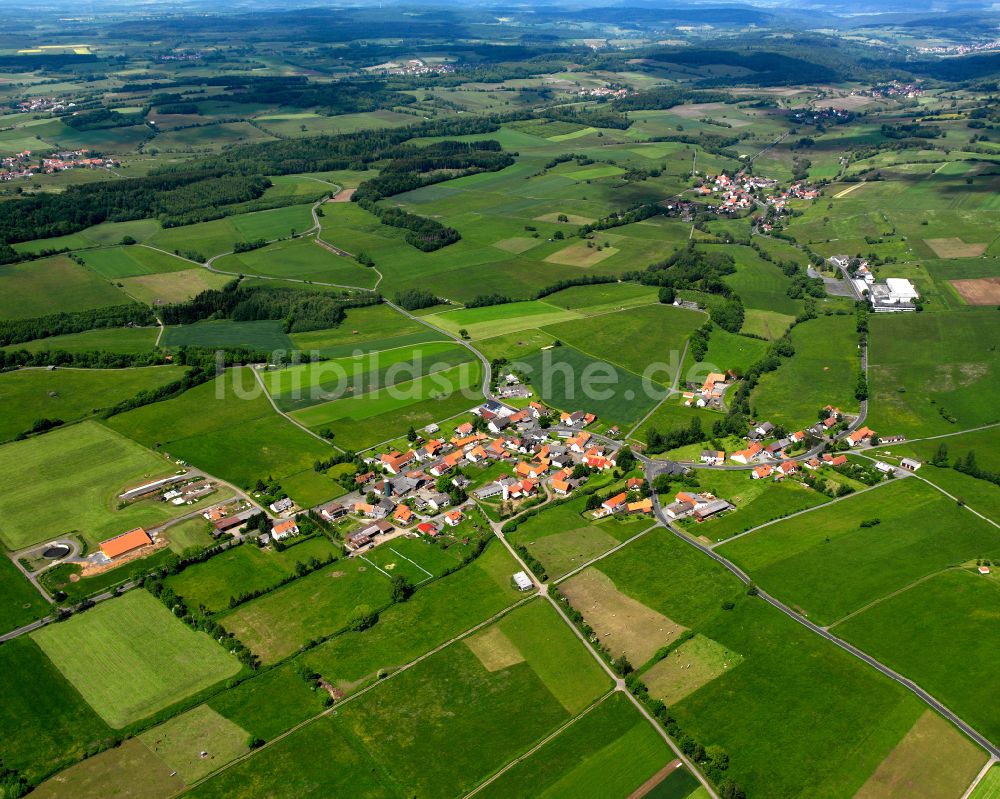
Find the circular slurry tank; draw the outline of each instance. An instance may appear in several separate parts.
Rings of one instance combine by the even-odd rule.
[[[44,558],[53,560],[62,558],[68,555],[71,550],[69,546],[64,544],[55,544],[45,549],[42,554]]]

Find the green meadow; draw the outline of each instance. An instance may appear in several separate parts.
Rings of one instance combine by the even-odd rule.
[[[175,272],[191,268],[191,263],[165,252],[142,246],[118,246],[85,251],[81,256],[86,266],[101,277],[111,280],[163,273]]]
[[[303,281],[370,288],[374,287],[377,277],[372,270],[360,265],[352,259],[332,253],[318,244],[310,236],[282,241],[253,251],[224,256],[214,263],[215,268],[237,274],[259,275]]]
[[[349,357],[290,366],[265,372],[262,376],[269,392],[284,410],[294,410],[332,400],[363,395],[383,387],[406,382],[471,361],[476,357],[470,350],[449,340],[421,344],[414,347],[400,347],[355,357]]]
[[[7,319],[24,319],[62,312],[82,311],[96,308],[126,304],[131,300],[110,282],[61,255],[23,263],[0,266],[0,317]]]
[[[30,636],[22,636],[0,646],[0,665],[7,678],[0,685],[0,730],[3,734],[0,740],[0,754],[6,767],[19,770],[30,779],[35,780],[58,768],[69,764],[111,738],[112,732]]]
[[[573,796],[591,799],[610,796],[628,796],[673,758],[673,754],[651,724],[642,717],[622,694],[615,693],[576,720],[571,726],[486,786],[479,794],[485,798],[516,797],[544,797],[548,799]],[[695,782],[688,772],[683,772],[679,781]],[[667,780],[679,779],[672,775]]]
[[[996,403],[991,400],[1000,388],[1000,367],[993,351],[1000,332],[1000,320],[995,310],[977,310],[951,314],[885,314],[872,318],[869,344],[871,411],[867,424],[883,435],[905,435],[912,437],[949,433],[1000,420]]]
[[[988,698],[996,693],[998,677],[991,665],[992,631],[1000,610],[1000,584],[994,575],[983,577],[970,568],[944,571],[885,599],[835,627],[835,633],[912,679],[947,705],[981,733],[994,740],[1000,735],[1000,716]]]
[[[169,577],[166,582],[193,607],[205,606],[211,612],[224,611],[228,606],[231,598],[276,586],[284,579],[295,573],[296,562],[307,563],[312,557],[324,561],[330,554],[339,555],[341,550],[323,535],[295,542],[280,553],[271,549],[263,550],[253,544],[231,548],[208,560],[190,566],[180,573]]]
[[[925,708],[916,698],[788,618],[750,596],[728,572],[667,531],[659,529],[598,563],[595,567],[612,579],[617,590],[743,657],[738,665],[712,678],[669,709],[683,731],[706,746],[719,745],[730,755],[727,776],[756,797],[821,796],[830,798],[854,794],[912,726]],[[857,748],[856,730],[865,729],[865,747]]]
[[[291,654],[308,641],[331,635],[345,627],[355,618],[377,611],[389,602],[391,588],[389,579],[361,561],[353,559],[331,565],[239,607],[223,617],[222,624],[266,663],[272,663]]]
[[[71,422],[94,415],[98,410],[132,398],[141,391],[152,390],[180,379],[185,371],[181,367],[163,366],[114,370],[58,369],[51,371],[44,369],[24,369],[0,374],[0,440],[10,440],[20,433],[29,431],[37,419],[58,419],[64,422]]]
[[[366,394],[318,404],[294,413],[294,418],[314,430],[332,429],[338,445],[355,451],[405,434],[410,427],[419,428],[454,416],[475,406],[481,399],[481,366],[477,360]]]
[[[798,325],[791,331],[790,338],[795,351],[793,357],[783,359],[778,369],[763,375],[751,398],[751,402],[761,416],[793,432],[816,423],[818,410],[830,404],[847,412],[856,412],[859,405],[854,395],[860,365],[854,316],[822,316]]]
[[[151,448],[181,459],[244,488],[251,488],[258,479],[301,476],[294,498],[305,506],[316,504],[339,493],[330,479],[313,471],[314,460],[329,457],[331,448],[278,415],[273,409],[248,368],[227,371],[215,380],[192,389],[177,397],[135,409],[111,418],[106,423],[110,428]]]
[[[166,347],[194,346],[209,348],[243,347],[260,351],[291,350],[293,346],[291,340],[283,331],[282,322],[277,320],[245,321],[219,320],[207,320],[188,325],[166,327],[160,344]]]
[[[829,624],[936,571],[976,558],[1000,554],[1000,543],[993,534],[993,528],[922,482],[912,479],[904,479],[804,515],[778,523],[723,546],[718,550],[746,570],[762,587],[802,611],[818,623]],[[879,519],[876,526],[861,527],[860,522]],[[813,577],[821,571],[827,579],[818,580]]]
[[[98,350],[116,353],[143,353],[152,351],[158,335],[158,329],[153,327],[137,328],[105,328],[76,333],[53,336],[4,347],[5,351],[25,350],[33,353],[63,351],[74,353]]]
[[[121,728],[236,674],[240,668],[239,662],[206,634],[192,631],[147,591],[134,590],[61,624],[48,626],[32,633],[32,638],[87,701],[111,727]]]

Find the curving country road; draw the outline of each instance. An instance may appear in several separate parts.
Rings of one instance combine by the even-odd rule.
[[[1000,749],[988,739],[919,685],[890,668],[862,650],[847,642],[809,620],[758,587],[757,596],[776,609],[817,635],[827,640],[865,663],[915,695],[933,709],[950,721],[995,758],[1000,758]],[[681,540],[694,547],[724,567],[746,586],[755,585],[750,577],[737,566],[714,550],[673,527],[663,513],[658,496],[653,493],[654,513],[664,527]]]

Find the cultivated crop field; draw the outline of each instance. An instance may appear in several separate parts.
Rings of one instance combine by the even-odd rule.
[[[111,602],[102,603],[91,611],[63,624],[47,627],[32,633],[32,638],[87,701],[110,726],[120,728],[236,674],[240,668],[239,662],[206,634],[192,631],[148,592],[134,590]]]

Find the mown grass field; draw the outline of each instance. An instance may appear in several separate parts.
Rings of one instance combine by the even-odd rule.
[[[947,705],[980,732],[993,740],[1000,736],[1000,716],[990,698],[996,694],[999,676],[991,665],[993,631],[1000,614],[1000,582],[992,575],[984,578],[970,569],[944,571],[873,606],[836,627],[836,633],[915,681]]]
[[[152,595],[142,590],[135,590],[58,625],[47,626],[31,633],[31,637],[94,709],[110,726],[121,728],[238,673],[240,663],[206,634],[195,632],[185,625]]]
[[[7,319],[24,319],[62,312],[82,311],[102,307],[126,304],[131,300],[110,282],[63,256],[52,257],[18,264],[11,264],[0,267],[0,317]]]
[[[110,737],[111,731],[30,637],[22,636],[0,646],[0,664],[5,678],[0,685],[0,754],[6,767],[19,770],[30,779],[35,780],[57,767],[81,757],[89,748]]]
[[[114,370],[58,369],[54,371],[42,369],[24,369],[0,374],[0,440],[10,440],[20,433],[29,431],[36,420],[46,419],[70,422],[93,415],[97,411],[133,397],[140,392],[157,388],[181,378],[185,370],[181,367],[165,366]]]
[[[313,464],[318,459],[329,457],[331,448],[276,414],[247,368],[229,371],[215,380],[190,390],[178,397],[142,407],[111,418],[105,423],[111,428],[145,445],[181,459],[244,488],[251,488],[257,480],[272,476],[277,479],[296,477],[294,499],[304,506],[311,506],[338,494],[340,490],[331,479],[313,471]]]
[[[120,746],[109,749],[74,765],[41,784],[33,793],[42,799],[105,799],[110,796],[128,796],[133,793],[151,799],[167,799],[184,789],[184,783],[178,775],[147,746],[137,739],[129,739]]]
[[[903,434],[912,437],[948,433],[1000,420],[997,405],[992,399],[1000,389],[1000,369],[993,349],[1000,334],[1000,320],[995,310],[978,310],[951,314],[885,314],[872,318],[869,349],[870,367],[871,411],[867,424],[883,435]]]
[[[282,579],[294,573],[296,562],[306,563],[312,557],[323,560],[330,554],[338,554],[342,551],[322,534],[293,544],[283,551],[263,550],[253,544],[234,547],[201,563],[190,566],[180,573],[169,577],[167,583],[193,607],[204,606],[213,612],[225,610],[229,604],[230,598],[278,585]]]
[[[331,565],[239,607],[223,617],[222,623],[267,664],[285,657],[310,640],[321,638],[344,628],[352,619],[378,610],[389,602],[391,587],[389,579],[360,560],[349,560]]]
[[[906,479],[769,527],[721,547],[720,551],[747,571],[762,587],[807,613],[817,623],[830,623],[927,575],[971,558],[1000,555],[1000,544],[991,526],[959,507],[932,488],[916,480]],[[861,521],[881,519],[877,526],[860,528]],[[826,576],[822,581],[814,578],[819,572]]]
[[[228,276],[210,272],[203,268],[195,266],[181,271],[145,275],[120,279],[121,288],[131,297],[141,302],[154,306],[173,303],[180,303],[192,298],[204,291],[212,289],[220,290],[232,279]]]
[[[188,785],[229,763],[247,751],[250,738],[248,732],[218,713],[208,705],[200,705],[141,734],[138,739],[152,751]],[[201,752],[208,752],[207,756],[202,757]]]
[[[797,325],[789,334],[796,353],[790,358],[783,359],[778,370],[763,375],[750,400],[760,416],[785,427],[790,431],[799,430],[816,422],[819,409],[829,404],[848,412],[857,412],[858,402],[854,395],[857,379],[860,372],[860,360],[854,316],[824,316]]]
[[[143,246],[118,246],[114,247],[89,250],[80,255],[88,269],[108,280],[114,280],[156,274],[175,272],[190,269],[193,264],[171,254]]]
[[[650,723],[642,718],[625,697],[617,693],[610,696],[555,738],[480,791],[483,798],[519,797],[528,798],[584,797],[591,799],[613,796],[628,796],[674,757]]]
[[[65,534],[78,533],[92,544],[138,526],[153,526],[183,512],[174,506],[141,501],[122,510],[115,510],[118,493],[145,480],[170,474],[176,467],[137,444],[95,422],[88,421],[23,441],[0,446],[0,467],[8,474],[31,474],[43,479],[19,481],[0,496],[0,511],[5,521],[0,533],[0,538],[9,549],[18,549]]]

